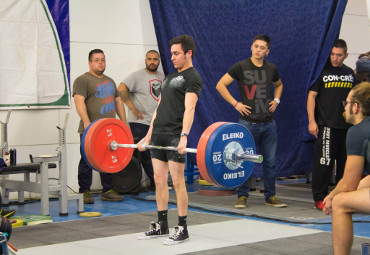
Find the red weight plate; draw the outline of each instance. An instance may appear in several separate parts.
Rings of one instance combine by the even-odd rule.
[[[206,166],[205,159],[206,155],[205,154],[207,146],[208,141],[210,137],[216,128],[228,122],[216,122],[211,125],[203,132],[201,137],[198,143],[197,150],[197,165],[200,172],[200,174],[203,178],[204,180],[211,184],[215,184],[215,183],[211,178],[208,173]]]
[[[87,160],[89,165],[94,169],[98,168],[97,167],[94,163],[93,161],[93,157],[92,157],[90,148],[91,146],[91,135],[93,134],[93,130],[97,127],[97,123],[98,123],[104,120],[105,119],[100,119],[91,123],[87,129],[85,131],[82,142],[84,142],[83,151],[85,154],[86,160]]]
[[[125,168],[130,161],[134,149],[119,148],[115,151],[110,149],[110,142],[115,141],[118,143],[132,144],[133,142],[132,134],[126,125],[117,119],[102,119],[100,122],[90,128],[87,138],[87,145],[85,142],[86,150],[86,155],[90,163],[91,163],[95,170],[102,172],[113,173],[118,172]]]
[[[94,166],[97,171],[108,173],[115,173],[120,171],[128,165],[132,157],[133,152],[133,148],[119,148],[113,151],[110,147],[111,142],[115,141],[119,144],[133,144],[133,138],[130,129],[121,121],[117,119],[103,119],[101,121],[91,127],[90,128],[86,138],[85,145],[86,155],[92,166]]]

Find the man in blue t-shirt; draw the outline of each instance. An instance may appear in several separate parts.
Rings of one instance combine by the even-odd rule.
[[[357,213],[361,213],[370,214],[370,175],[361,180],[364,169],[370,171],[370,82],[363,82],[353,88],[348,95],[346,101],[342,101],[345,107],[345,111],[344,115],[346,122],[355,125],[348,130],[346,141],[347,157],[343,178],[339,182],[334,190],[325,198],[323,202],[325,206],[323,211],[327,214],[332,214],[332,225],[334,254],[350,254],[353,238],[353,233],[352,214]]]
[[[273,63],[269,62],[264,59],[270,52],[270,38],[266,35],[262,34],[254,37],[251,48],[252,54],[251,58],[239,62],[233,65],[225,75],[221,78],[216,87],[221,96],[235,108],[240,114],[239,123],[246,127],[251,133],[258,148],[263,156],[263,171],[265,204],[271,206],[282,208],[288,206],[275,195],[276,191],[275,186],[276,169],[275,165],[277,141],[277,133],[276,124],[274,118],[274,113],[280,101],[283,89],[283,85],[280,78],[277,67]],[[250,189],[248,180],[240,186],[237,191],[238,198],[234,206],[238,210],[246,207]],[[230,93],[227,87],[235,80],[237,80],[242,101],[238,102]],[[271,85],[275,86],[272,98],[271,91]]]

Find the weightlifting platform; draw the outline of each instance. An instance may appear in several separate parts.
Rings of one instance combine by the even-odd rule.
[[[250,192],[247,204],[247,208],[243,209],[235,209],[234,204],[237,198],[237,195],[216,196],[210,196],[200,195],[198,191],[189,192],[189,208],[204,210],[209,212],[222,213],[240,216],[249,216],[262,219],[273,220],[277,220],[282,222],[300,224],[331,223],[331,216],[327,216],[321,211],[314,209],[310,185],[303,184],[295,186],[290,186],[288,182],[287,185],[283,184],[276,184],[277,195],[283,202],[288,204],[288,207],[284,208],[277,208],[265,205],[264,200],[264,194],[260,192],[259,187],[254,191]],[[176,202],[175,193],[170,193],[170,203],[175,204]],[[155,201],[155,195],[149,195],[144,198],[144,200]]]
[[[304,183],[290,184],[277,184],[277,195],[288,204],[288,208],[275,208],[264,205],[263,194],[259,192],[259,185],[256,190],[250,193],[249,204],[246,209],[237,210],[233,208],[236,196],[202,196],[198,194],[199,184],[195,183],[187,186],[189,192],[190,204],[188,220],[190,240],[183,244],[167,247],[162,244],[163,239],[144,241],[137,240],[135,236],[148,229],[148,223],[157,217],[154,192],[144,192],[136,196],[126,195],[123,202],[109,202],[101,201],[99,197],[95,197],[95,203],[91,205],[85,205],[85,211],[97,211],[103,214],[98,218],[85,218],[69,216],[65,217],[53,217],[52,223],[13,229],[12,242],[24,255],[31,254],[89,254],[93,255],[104,254],[127,254],[123,251],[130,251],[130,254],[161,254],[187,254],[191,255],[216,254],[264,254],[268,255],[277,254],[332,254],[330,217],[314,209],[309,185]],[[370,223],[355,223],[355,238],[351,254],[361,254],[362,244],[370,242]],[[177,224],[177,214],[176,207],[172,202],[169,206],[169,223],[173,230],[173,226]],[[355,216],[355,220],[360,220],[370,222],[370,216]],[[170,192],[170,200],[174,202],[174,191]],[[54,219],[63,219],[61,223]],[[58,212],[51,212],[52,216]]]

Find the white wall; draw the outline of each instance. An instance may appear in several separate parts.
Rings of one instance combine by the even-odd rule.
[[[339,37],[347,42],[349,56],[345,62],[345,64],[354,69],[356,68],[356,63],[358,56],[362,53],[368,52],[370,49],[370,17],[367,12],[367,3],[370,9],[370,0],[348,0],[348,4],[347,4],[343,19]]]
[[[150,8],[148,0],[70,0],[70,36],[71,88],[76,78],[88,70],[88,52],[95,48],[100,48],[105,52],[107,63],[105,74],[113,78],[118,86],[122,79],[132,72],[144,67],[145,53],[152,48],[158,50]],[[8,127],[8,135],[9,149],[17,148],[17,163],[29,162],[29,154],[37,155],[48,154],[56,155],[55,150],[58,146],[58,131],[56,126],[63,126],[66,113],[70,114],[66,134],[67,140],[68,184],[73,190],[78,191],[77,174],[77,168],[80,157],[79,146],[79,137],[77,130],[79,119],[72,100],[71,109],[25,110],[12,110]],[[101,188],[99,174],[94,172],[93,184],[92,188]],[[8,111],[0,111],[0,121],[4,122]],[[51,177],[57,177],[57,171],[52,171]],[[17,179],[20,177],[11,177]]]
[[[131,72],[144,67],[144,54],[150,49],[157,49],[157,45],[150,8],[148,0],[70,0],[70,17],[71,79],[72,83],[80,75],[88,70],[88,52],[94,48],[101,48],[105,53],[107,61],[107,68],[105,74],[112,77],[117,84]],[[71,109],[53,110],[13,110],[8,127],[9,137],[8,135],[9,148],[17,148],[17,162],[28,162],[28,155],[55,154],[55,149],[58,145],[58,133],[56,126],[62,126],[66,113],[70,114],[67,130],[68,185],[76,191],[78,190],[77,175],[77,168],[80,157],[79,152],[79,138],[77,131],[79,120],[72,101]],[[347,41],[350,55],[346,64],[353,68],[359,54],[369,50],[370,40],[370,23],[366,11],[366,0],[349,0],[343,20],[340,37]],[[95,172],[92,188],[101,188],[98,174]],[[7,111],[0,111],[0,120],[5,121]]]

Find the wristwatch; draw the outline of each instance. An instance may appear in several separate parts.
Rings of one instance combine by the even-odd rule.
[[[280,99],[278,98],[274,98],[274,99],[277,103],[278,105],[280,103]]]
[[[184,136],[188,137],[188,134],[184,132],[181,132],[180,136],[182,136],[180,137]]]

